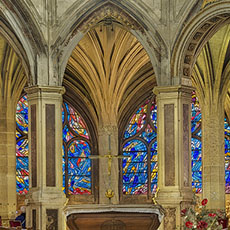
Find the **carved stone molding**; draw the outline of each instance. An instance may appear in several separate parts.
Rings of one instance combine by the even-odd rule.
[[[164,225],[164,229],[172,229],[170,230],[176,229],[176,208],[165,208],[165,212]]]
[[[72,33],[71,35],[65,43],[65,46],[67,46],[70,40],[80,31],[84,33],[85,33],[90,29],[96,26],[101,24],[109,26],[113,23],[117,23],[119,26],[119,24],[130,30],[138,30],[144,33],[144,29],[128,14],[124,11],[122,10],[118,7],[110,3],[107,3],[102,6],[86,17],[78,26]]]
[[[58,229],[58,210],[56,209],[47,209],[46,212],[47,215],[46,220],[46,230],[54,230]]]
[[[210,36],[211,35],[220,27],[229,20],[230,20],[230,14],[225,13],[211,18],[207,21],[202,24],[201,25],[194,33],[191,37],[190,41],[189,41],[185,52],[184,53],[183,65],[182,69],[183,71],[183,75],[185,78],[189,78],[192,72],[193,71],[191,71],[195,62],[201,48],[208,40]]]
[[[79,27],[79,30],[84,32],[91,28],[95,26],[102,21],[103,21],[104,24],[110,24],[113,20],[130,29],[138,30],[142,30],[142,29],[138,23],[125,12],[123,11],[118,7],[114,5],[108,3],[99,8],[98,10],[92,13],[82,22],[81,23]],[[106,20],[106,19],[110,19],[111,20]]]

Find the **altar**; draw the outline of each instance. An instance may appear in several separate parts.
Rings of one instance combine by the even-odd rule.
[[[91,230],[89,229],[98,230],[156,230],[159,226],[162,221],[164,214],[163,208],[159,205],[138,205],[133,205],[72,205],[68,205],[65,211],[67,218],[67,225],[70,230]]]

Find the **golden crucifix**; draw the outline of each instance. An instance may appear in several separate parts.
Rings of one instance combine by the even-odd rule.
[[[130,156],[114,155],[111,154],[111,151],[109,151],[108,154],[102,155],[93,155],[89,156],[90,159],[94,159],[107,158],[108,160],[108,170],[107,168],[108,172],[108,176],[112,176],[111,175],[112,159],[114,158],[121,159],[130,157]]]
[[[107,198],[111,199],[114,195],[114,193],[112,189],[111,188],[111,172],[112,162],[113,158],[121,159],[130,157],[131,156],[114,155],[112,155],[111,148],[111,142],[110,133],[108,137],[109,149],[108,154],[102,155],[93,155],[89,156],[90,159],[94,159],[107,158],[108,160],[108,166],[107,170],[109,178],[109,188],[106,192],[106,194],[105,194]]]

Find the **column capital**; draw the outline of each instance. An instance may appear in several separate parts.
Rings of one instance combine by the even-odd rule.
[[[45,93],[57,93],[63,95],[65,92],[65,88],[62,86],[30,86],[25,88],[26,93],[30,94]]]
[[[162,93],[172,93],[176,92],[185,93],[191,94],[192,91],[196,89],[195,88],[191,86],[177,85],[170,86],[172,85],[168,86],[160,86],[154,87],[153,92],[156,95],[158,95]]]

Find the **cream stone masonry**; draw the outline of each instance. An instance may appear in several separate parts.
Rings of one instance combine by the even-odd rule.
[[[191,93],[192,87],[179,86],[159,87],[154,87],[154,92],[157,96],[157,121],[158,155],[159,169],[158,183],[159,191],[157,200],[166,210],[166,216],[160,229],[174,229],[179,226],[181,226],[181,221],[180,212],[183,206],[192,202],[191,174],[191,141],[190,143],[191,133]]]
[[[212,209],[216,209],[225,210],[225,175],[224,140],[224,107],[221,103],[215,104],[213,103],[212,105],[206,104],[201,107],[202,115],[202,152],[203,184],[203,192],[202,194],[203,198],[207,198],[208,200],[207,208]]]
[[[108,158],[106,157],[101,157],[103,158],[99,158],[99,204],[118,204],[119,202],[119,192],[118,187],[119,177],[118,158],[114,157],[112,158],[111,163],[111,175],[108,174],[108,169],[109,165]],[[116,125],[106,125],[102,127],[99,127],[98,136],[99,155],[101,156],[109,154],[114,155],[118,155],[118,129]],[[110,199],[106,197],[106,193],[108,189],[112,189],[114,193],[114,196]]]
[[[4,224],[8,224],[8,219],[15,217],[16,213],[16,174],[15,176],[16,168],[15,143],[15,107],[13,101],[8,100],[7,106],[5,103],[0,103],[0,111],[1,109],[0,118],[0,153],[1,151],[0,158],[0,182],[1,186],[0,191],[0,215],[2,218]]]
[[[36,225],[36,229],[49,229],[48,226],[53,227],[59,230],[63,230],[65,226],[65,217],[62,211],[66,200],[65,195],[62,190],[62,120],[61,115],[62,95],[65,91],[63,87],[51,87],[34,86],[26,88],[26,91],[28,95],[29,113],[29,153],[30,187],[27,202],[28,207],[27,210],[27,226],[30,227]],[[50,117],[49,113],[48,105],[51,105],[51,112],[53,108],[54,116]],[[52,130],[47,130],[50,125],[49,122],[55,126],[50,128]],[[49,145],[54,141],[54,145],[50,149]],[[52,175],[47,175],[47,170],[51,171]],[[47,142],[49,138],[51,143]],[[34,177],[33,173],[37,174]],[[34,218],[36,215],[36,221]]]

